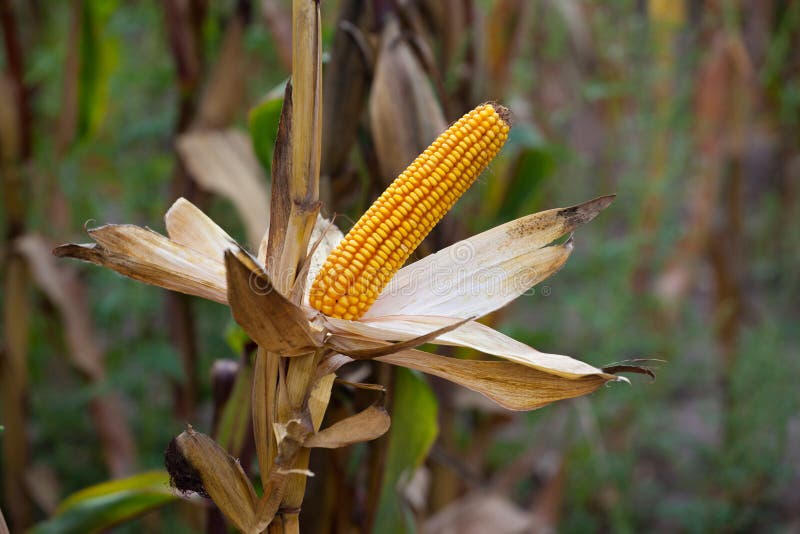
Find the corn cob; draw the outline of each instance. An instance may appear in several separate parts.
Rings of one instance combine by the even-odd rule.
[[[369,308],[394,275],[441,218],[448,212],[498,152],[508,137],[511,116],[506,108],[490,103],[479,106],[465,115],[443,133],[403,172],[394,181],[359,220],[328,257],[311,288],[309,299],[312,306],[326,315],[351,320],[359,319]]]

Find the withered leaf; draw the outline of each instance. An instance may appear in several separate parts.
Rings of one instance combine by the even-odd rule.
[[[222,303],[227,301],[224,263],[169,239],[151,230],[133,225],[106,225],[89,230],[89,235],[98,243],[92,244],[66,244],[55,248],[52,253],[60,257],[71,257],[104,266],[136,280],[168,289],[202,297]]]
[[[175,448],[168,457],[168,469],[174,480],[177,475],[182,483],[191,482],[194,487],[186,486],[187,489],[207,494],[231,522],[243,532],[252,532],[256,521],[256,508],[257,498],[254,488],[238,462],[233,458],[211,438],[190,428],[175,438]],[[192,469],[179,471],[174,470],[181,467],[186,468],[180,457],[184,459]],[[174,452],[179,452],[179,456],[175,456]]]
[[[304,447],[337,448],[375,439],[383,435],[390,428],[390,417],[383,406],[373,404],[359,413],[337,422],[309,437],[304,443]]]
[[[257,247],[267,227],[269,219],[269,193],[266,185],[267,181],[258,161],[248,137],[236,128],[222,131],[193,131],[179,136],[176,145],[178,152],[192,177],[202,188],[228,199],[235,207],[245,225],[249,242],[252,246]]]
[[[600,375],[588,375],[577,378],[567,378],[548,373],[523,365],[507,362],[464,360],[436,355],[417,350],[408,350],[376,358],[377,360],[421,371],[461,385],[482,394],[509,410],[533,410],[559,400],[577,397],[591,393],[611,379]]]
[[[228,250],[225,255],[228,289],[228,299],[235,319],[259,346],[286,356],[294,356],[312,352],[318,344],[311,332],[303,312],[276,289],[270,278],[252,257],[241,248]]]

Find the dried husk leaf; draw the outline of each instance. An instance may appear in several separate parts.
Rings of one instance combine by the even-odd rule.
[[[408,44],[403,40],[397,20],[391,19],[385,24],[381,39],[381,46],[370,96],[369,105],[370,125],[382,172],[386,178],[394,178],[443,131],[447,128],[447,122],[423,69]]]
[[[601,370],[577,359],[564,355],[545,353],[535,349],[483,324],[473,321],[469,321],[456,329],[439,336],[431,342],[438,344],[459,346],[469,348],[552,374],[572,379],[588,375],[604,375]],[[355,334],[356,338],[363,340],[364,348],[371,348],[383,341],[402,341],[430,333],[434,329],[453,324],[453,318],[438,316],[386,316],[368,320],[350,321],[329,317],[325,318],[326,327],[332,332],[340,334]],[[610,379],[613,375],[605,375]]]
[[[530,285],[544,279],[562,266],[571,251],[571,243],[565,243],[558,248],[548,247],[553,241],[592,220],[613,201],[615,195],[608,195],[574,206],[543,211],[514,220],[452,245],[401,269],[365,315],[365,319],[389,315],[439,315],[453,317],[482,316],[505,305],[528,289]],[[442,283],[442,274],[447,274],[460,290],[444,291],[436,285]],[[487,279],[498,286],[496,291],[488,291]],[[553,250],[540,250],[546,247]]]
[[[273,431],[274,417],[276,411],[276,386],[279,374],[279,356],[260,347],[257,351],[253,371],[252,396],[252,416],[253,432],[259,466],[271,466],[277,452]],[[262,467],[260,471],[262,487],[266,487],[269,475],[269,470]]]
[[[225,250],[237,245],[234,239],[230,236],[201,210],[185,198],[180,197],[173,204],[166,213],[164,218],[167,232],[170,240],[190,248],[222,264]]]
[[[336,377],[335,373],[330,373],[321,377],[314,385],[310,394],[308,404],[313,428],[316,432],[320,428],[330,399],[332,386]]]
[[[305,447],[329,448],[330,449],[343,447],[357,443],[373,440],[383,435],[390,427],[390,417],[383,406],[373,404],[359,413],[337,422],[313,435],[303,443]]]
[[[131,278],[145,283],[227,304],[227,297],[224,264],[188,247],[175,242],[149,229],[131,225],[106,225],[87,231],[97,243],[91,244],[66,244],[55,248],[53,252],[56,256],[75,258],[109,268]]]
[[[432,331],[431,332],[408,340],[386,345],[380,345],[373,348],[351,348],[354,344],[357,347],[363,347],[363,343],[347,343],[351,339],[347,336],[342,336],[332,335],[326,342],[327,345],[342,354],[354,359],[369,359],[394,353],[407,349],[411,349],[432,341],[441,335],[445,334],[454,330],[475,318],[466,318]]]
[[[266,178],[247,135],[235,128],[221,131],[194,131],[180,135],[176,145],[178,152],[192,177],[202,188],[226,198],[233,204],[245,225],[249,242],[253,247],[257,247],[266,230],[270,214],[269,195]]]
[[[380,395],[372,405],[358,413],[337,422],[322,430],[318,430],[320,425],[314,426],[318,431],[307,439],[304,444],[305,447],[332,448],[338,448],[361,442],[373,440],[383,435],[390,428],[391,420],[384,407],[385,397],[385,388],[379,385],[371,384],[357,384],[340,381],[345,384],[360,388],[378,391]],[[331,378],[335,376],[331,373],[322,379]],[[330,394],[330,387],[327,392]]]
[[[259,258],[264,262],[270,275],[274,279],[279,279],[285,270],[281,261],[291,209],[290,183],[292,176],[292,165],[291,142],[293,126],[293,118],[292,83],[290,79],[286,86],[274,149],[271,173],[272,180],[271,203],[267,245],[264,249],[263,258],[259,253]]]
[[[311,332],[303,312],[278,291],[269,277],[252,257],[239,247],[238,249],[226,251],[225,262],[227,271],[228,297],[233,315],[236,320],[259,346],[269,351],[277,352],[284,356],[296,356],[313,351],[318,344]]]
[[[455,383],[482,394],[502,406],[510,410],[520,411],[536,409],[556,401],[589,394],[613,378],[609,375],[590,375],[577,378],[565,378],[523,365],[507,362],[464,360],[436,355],[417,350],[407,350],[375,359],[381,361],[431,374]]]
[[[238,462],[233,458],[212,439],[204,434],[194,431],[191,427],[175,438],[179,451],[200,476],[203,487],[213,501],[231,522],[243,532],[255,532],[257,496],[251,483]]]
[[[330,253],[344,237],[342,233],[332,220],[328,221],[318,214],[317,221],[311,236],[310,244],[306,259],[301,269],[298,273],[290,294],[290,300],[298,304],[302,303],[308,305],[308,298],[310,290],[317,275],[324,265],[326,260]]]

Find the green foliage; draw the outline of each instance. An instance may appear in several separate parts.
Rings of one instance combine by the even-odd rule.
[[[249,129],[255,152],[264,169],[269,172],[271,168],[274,148],[283,101],[283,85],[270,92],[256,107],[249,112],[248,119]]]
[[[374,532],[414,532],[414,525],[406,506],[402,490],[426,457],[438,434],[438,411],[436,398],[426,381],[415,372],[401,368],[397,368],[392,391],[392,419],[386,463]]]
[[[92,134],[102,121],[107,105],[109,78],[117,63],[118,41],[104,34],[105,26],[117,6],[117,0],[83,0],[82,5],[81,30],[79,44],[80,49],[78,96],[78,140],[83,139]]]
[[[53,517],[30,530],[31,534],[97,533],[170,503],[178,498],[169,487],[169,475],[163,471],[152,471],[123,479],[106,482],[84,489],[70,496],[62,502]]]

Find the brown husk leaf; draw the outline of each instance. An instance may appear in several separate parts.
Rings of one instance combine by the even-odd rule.
[[[464,360],[441,356],[417,350],[407,350],[376,358],[381,361],[431,374],[460,385],[482,394],[507,409],[520,411],[536,409],[556,401],[590,394],[611,379],[602,376],[589,375],[574,379],[565,378],[513,362]]]
[[[300,308],[294,305],[276,289],[271,280],[252,257],[239,247],[238,249],[226,251],[225,258],[228,287],[228,298],[234,318],[260,347],[279,353],[284,356],[296,356],[307,353],[318,345],[309,329],[307,320]]]

